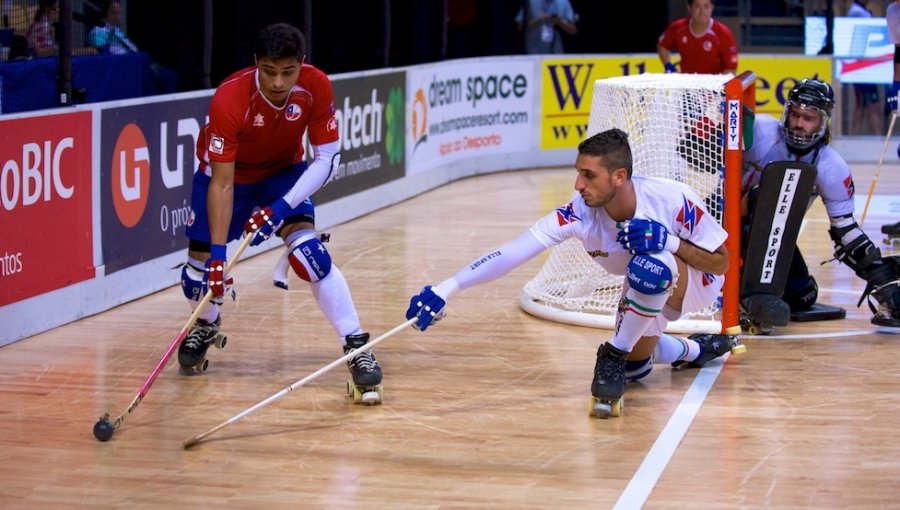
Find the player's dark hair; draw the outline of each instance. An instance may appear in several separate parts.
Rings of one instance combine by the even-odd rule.
[[[277,23],[268,26],[261,30],[254,45],[254,53],[257,59],[267,57],[276,60],[294,57],[300,62],[305,55],[305,38],[300,30],[288,23]]]
[[[632,177],[632,169],[633,161],[627,133],[617,128],[613,128],[594,135],[581,142],[578,147],[579,154],[601,157],[605,167],[610,169],[625,168],[629,179]]]

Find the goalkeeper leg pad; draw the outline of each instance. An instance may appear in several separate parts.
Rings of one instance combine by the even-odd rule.
[[[757,294],[767,294],[778,296],[783,294],[801,225],[817,174],[815,167],[807,163],[787,161],[769,163],[763,171],[749,229],[748,239],[741,278],[741,297],[747,297]]]
[[[316,282],[322,280],[332,271],[332,260],[328,251],[322,241],[311,230],[308,233],[290,242],[288,260],[295,273],[302,279],[309,282]]]

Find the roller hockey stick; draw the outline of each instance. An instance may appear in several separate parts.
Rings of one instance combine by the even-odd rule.
[[[212,298],[213,294],[210,289],[204,296],[180,332],[174,339],[158,363],[140,389],[125,412],[120,415],[111,422],[109,420],[110,413],[105,413],[95,424],[93,430],[94,436],[101,441],[108,441],[121,426],[126,418],[136,409],[166,365],[169,360],[205,308]],[[242,241],[226,267],[225,274],[229,271],[249,245],[255,234],[253,235],[245,235]]]
[[[209,430],[193,437],[183,443],[184,449],[188,449],[210,435],[284,396],[288,393],[306,384],[339,365],[361,354],[370,350],[377,344],[414,323],[418,317],[414,317],[397,326],[375,339],[368,342],[363,346],[346,354],[307,376],[286,387],[275,394],[230,418]]]
[[[871,199],[878,179],[885,155],[892,133],[898,115],[895,111],[892,115],[879,160],[870,186],[865,205],[858,224],[861,229],[864,223]]]

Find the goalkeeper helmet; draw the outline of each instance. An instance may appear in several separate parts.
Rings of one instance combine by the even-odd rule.
[[[787,145],[792,149],[802,151],[810,148],[826,136],[828,129],[828,124],[835,102],[833,89],[829,84],[815,79],[803,78],[789,91],[781,121],[781,129]],[[810,126],[814,122],[806,122],[805,128],[803,122],[791,121],[791,116],[802,118],[808,117],[810,112],[816,112],[818,117],[818,123]]]

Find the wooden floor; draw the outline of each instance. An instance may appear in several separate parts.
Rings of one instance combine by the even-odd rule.
[[[182,377],[173,359],[137,409],[107,444],[94,440],[90,429],[101,413],[122,414],[189,315],[178,286],[0,349],[0,508],[479,508],[900,508],[900,365],[900,332],[872,327],[868,310],[855,306],[863,285],[845,266],[818,264],[831,256],[823,207],[815,205],[799,241],[821,288],[820,301],[847,307],[847,320],[792,324],[767,337],[744,337],[748,352],[697,370],[674,371],[659,365],[646,380],[628,387],[624,417],[600,421],[587,416],[589,388],[596,347],[611,336],[607,331],[551,323],[524,314],[516,304],[522,286],[541,267],[542,257],[527,263],[504,278],[460,294],[448,305],[449,318],[425,333],[406,328],[374,349],[385,371],[385,403],[377,407],[354,406],[344,395],[347,370],[340,366],[184,451],[182,442],[208,430],[342,356],[337,339],[302,282],[293,277],[288,293],[270,285],[277,250],[240,262],[234,271],[240,300],[225,309],[226,350],[210,352],[211,366],[205,377]],[[329,248],[350,284],[364,327],[377,336],[402,323],[409,297],[425,284],[439,282],[482,253],[513,238],[546,212],[567,201],[576,172],[569,168],[515,172],[467,179],[335,228]],[[900,166],[884,165],[864,229],[880,244],[880,225],[900,217]],[[858,203],[864,203],[875,165],[855,165]]]

